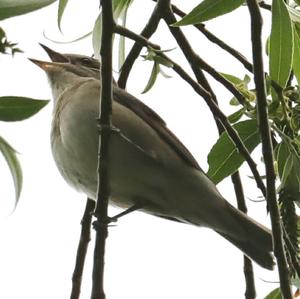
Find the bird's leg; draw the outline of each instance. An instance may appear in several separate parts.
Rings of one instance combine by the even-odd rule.
[[[109,217],[109,222],[115,222],[120,218],[132,212],[140,209],[144,207],[145,206],[141,203],[136,203],[138,204],[135,204],[122,212],[112,217]]]

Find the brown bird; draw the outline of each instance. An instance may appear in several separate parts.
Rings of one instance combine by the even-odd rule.
[[[113,125],[119,132],[111,136],[109,147],[109,166],[110,188],[111,192],[110,203],[123,208],[129,208],[133,206],[140,206],[142,211],[153,215],[194,225],[208,227],[214,230],[228,240],[261,266],[271,270],[273,266],[272,245],[272,237],[269,230],[232,206],[224,199],[215,186],[202,170],[195,159],[189,151],[167,127],[164,121],[152,110],[130,94],[113,84],[113,110],[112,117]],[[53,156],[59,170],[66,181],[78,190],[84,192],[89,198],[96,199],[97,181],[97,158],[99,133],[96,120],[99,113],[99,102],[101,85],[98,60],[84,56],[72,54],[60,54],[43,45],[53,62],[31,60],[45,71],[48,77],[54,98],[54,108],[51,137],[51,141]]]

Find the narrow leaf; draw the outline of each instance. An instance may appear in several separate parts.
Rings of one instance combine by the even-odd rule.
[[[59,30],[62,31],[61,28],[61,21],[66,7],[68,3],[68,0],[59,0],[58,11],[57,21]]]
[[[15,190],[15,206],[17,205],[20,195],[22,187],[22,170],[16,154],[16,151],[1,137],[0,138],[0,151],[4,157],[9,167],[11,174],[13,178]]]
[[[100,13],[95,22],[92,35],[92,41],[94,53],[94,55],[96,59],[100,59],[101,38],[102,34],[102,14]]]
[[[237,171],[244,161],[244,158],[237,150],[235,145],[231,139],[225,131],[221,135],[214,146],[212,148],[208,156],[208,160],[209,168],[207,175],[211,178],[214,183],[218,183],[228,176],[232,174]],[[252,152],[255,148],[260,142],[260,137],[258,129],[256,120],[246,120],[233,125],[234,129],[238,132],[238,134],[245,145],[249,152]]]
[[[238,121],[244,114],[246,110],[244,107],[243,107],[232,114],[228,116],[228,119],[230,123],[234,123]]]
[[[189,13],[179,21],[172,25],[175,26],[182,26],[187,25],[196,24],[212,19],[230,12],[234,10],[240,6],[246,1],[242,0],[204,0]]]
[[[267,295],[264,299],[282,299],[281,292],[280,288],[276,288],[278,289],[275,289]]]
[[[270,66],[269,64],[271,78],[278,83],[281,87],[285,87],[289,77],[291,70],[292,65],[293,47],[293,34],[292,25],[289,13],[287,9],[286,5],[283,0],[273,0],[272,5],[272,24],[270,40]]]
[[[93,34],[93,32],[91,31],[79,37],[72,40],[66,41],[59,41],[52,39],[47,36],[45,32],[43,32],[43,36],[48,40],[57,44],[67,44],[77,42],[84,39]]]
[[[0,20],[28,13],[39,9],[49,5],[56,1],[57,0],[1,0],[0,3]]]
[[[296,78],[298,82],[298,85],[300,85],[300,29],[296,26],[295,25],[293,26],[294,32],[294,46],[293,65],[293,70]]]
[[[142,92],[142,94],[148,92],[153,86],[157,78],[157,76],[160,70],[159,64],[155,62],[154,62],[150,77],[146,86]]]
[[[118,63],[118,67],[120,71],[125,60],[125,37],[122,35],[120,35],[119,38],[119,48]],[[124,27],[126,27],[127,12],[128,8],[127,6],[122,12],[120,16],[123,28]]]
[[[277,146],[276,151],[276,156],[279,176],[281,181],[280,189],[284,189],[290,194],[294,194],[295,198],[299,198],[300,190],[300,158],[297,153],[293,150],[292,145],[284,141]]]
[[[40,100],[23,97],[9,96],[0,97],[0,121],[20,121],[28,118],[34,115],[46,105],[49,101],[44,100]]]

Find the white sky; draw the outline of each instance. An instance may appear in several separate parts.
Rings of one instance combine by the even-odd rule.
[[[0,260],[0,298],[10,299],[23,298],[39,299],[69,298],[72,274],[80,227],[80,221],[85,205],[85,195],[77,193],[67,185],[57,171],[51,155],[49,138],[52,103],[31,119],[16,123],[0,123],[0,134],[19,151],[24,174],[24,186],[19,204],[15,212],[11,214],[14,203],[13,183],[4,161],[0,156],[1,199],[0,204],[0,235],[1,239]],[[115,227],[110,228],[107,244],[105,287],[108,299],[127,298],[160,299],[243,298],[244,282],[241,253],[225,240],[209,230],[170,222],[140,213],[134,213],[119,220]],[[7,20],[1,23],[11,41],[18,43],[25,53],[12,58],[0,55],[0,96],[17,95],[43,99],[52,98],[46,77],[40,69],[25,58],[49,59],[37,43],[42,42],[57,51],[90,55],[92,51],[91,38],[77,43],[60,45],[44,40],[43,29],[48,37],[58,40],[70,40],[90,30],[97,15],[98,1],[70,1],[62,26],[65,36],[60,35],[56,25],[57,3],[51,6],[31,14]],[[140,95],[150,75],[151,64],[140,59],[129,81],[128,90],[149,105],[165,119],[170,127],[196,157],[202,167],[207,170],[206,156],[218,136],[210,114],[202,99],[196,96],[190,88],[168,69],[167,73],[173,76],[170,80],[161,77],[153,89],[145,95]],[[234,13],[208,23],[208,28],[251,58],[249,20],[247,10],[244,6]],[[193,29],[184,28],[197,52],[220,71],[244,76],[245,72],[237,62],[210,43]],[[152,1],[136,1],[128,15],[129,27],[139,32],[152,8]],[[255,266],[258,298],[262,298],[277,285],[263,282],[262,280],[278,281],[276,274]],[[264,223],[268,223],[264,203],[248,202],[251,216]],[[169,36],[165,26],[161,26],[162,30],[152,40],[165,49],[175,48],[176,44]],[[259,194],[253,181],[246,177],[251,173],[245,166],[242,171],[247,196],[256,199]],[[234,110],[227,105],[231,96],[216,83],[211,82],[217,92],[221,107],[228,113]],[[92,257],[90,253],[84,278],[82,298],[89,298]],[[231,184],[229,179],[218,186],[224,197],[235,203]],[[179,7],[188,11],[198,1],[176,1]],[[178,49],[171,53],[176,61],[185,63]],[[110,209],[111,216],[119,211]],[[265,13],[267,26],[269,16]],[[92,253],[93,240],[90,245]]]

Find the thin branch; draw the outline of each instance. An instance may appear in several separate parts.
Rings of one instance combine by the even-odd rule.
[[[217,45],[224,50],[230,54],[240,62],[244,65],[244,66],[249,72],[253,72],[253,67],[251,63],[239,52],[227,44],[222,40],[208,30],[206,29],[205,24],[194,24],[193,26],[199,30],[205,37],[213,43]],[[177,15],[183,18],[186,14],[176,6],[171,4],[172,11]],[[156,2],[158,1],[156,0],[152,0]]]
[[[114,24],[112,5],[112,0],[101,0],[102,10],[102,33],[101,48],[100,52],[102,64],[101,67],[101,90],[99,110],[99,126],[100,132],[99,136],[98,163],[98,175],[97,198],[95,213],[97,219],[94,226],[96,230],[96,236],[94,254],[93,277],[93,281],[91,299],[105,299],[105,294],[103,285],[104,273],[105,245],[108,232],[108,224],[109,220],[107,215],[108,203],[110,192],[109,179],[108,154],[110,137],[113,130],[112,127],[112,40]]]
[[[88,198],[87,201],[86,206],[83,217],[81,221],[81,230],[80,239],[77,251],[75,267],[72,278],[72,289],[70,299],[79,299],[80,295],[81,287],[82,276],[84,267],[85,260],[89,242],[91,238],[90,235],[90,231],[92,218],[92,214],[94,210],[95,206],[95,201]]]
[[[119,87],[125,89],[129,74],[132,68],[135,61],[138,57],[143,47],[140,43],[136,42],[133,46],[128,54],[122,67],[118,82]],[[153,11],[150,18],[149,18],[148,22],[142,31],[140,35],[148,39],[150,38],[157,29],[160,19],[161,19],[158,11],[156,6]]]
[[[261,190],[263,195],[267,194],[266,193],[265,187],[263,182],[260,177],[256,164],[251,157],[248,151],[236,132],[232,127],[228,121],[227,118],[219,108],[213,98],[211,93],[205,89],[198,83],[191,78],[181,67],[162,52],[158,52],[158,55],[160,55],[171,62],[173,70],[179,74],[186,82],[188,82],[199,95],[204,98],[214,116],[219,119],[228,132],[229,136],[232,138],[238,149],[244,157],[248,164],[252,172],[257,184],[257,187]],[[141,42],[141,44],[145,44],[146,40],[142,39],[142,43],[139,35],[138,39],[136,38],[137,34],[130,34],[130,37],[134,39],[137,43]],[[127,32],[131,30],[126,29]]]
[[[245,299],[254,299],[256,296],[255,284],[254,277],[253,268],[251,260],[246,256],[244,256],[244,272],[245,280],[246,284]],[[231,177],[234,187],[237,200],[238,209],[247,214],[247,208],[243,190],[242,184],[239,173],[235,172]]]
[[[282,226],[278,207],[275,183],[276,177],[274,167],[273,149],[272,145],[267,106],[265,79],[263,65],[261,34],[262,30],[262,20],[259,7],[256,0],[247,0],[247,3],[251,19],[251,25],[252,47],[254,66],[254,79],[256,87],[257,97],[258,119],[259,127],[261,136],[263,156],[265,165],[267,189],[267,201],[270,212],[274,246],[274,253],[276,257],[278,266],[281,291],[284,299],[292,299],[289,270],[287,265],[287,261],[284,249],[283,242]]]
[[[272,10],[272,6],[270,4],[266,4],[264,1],[260,1],[262,2],[259,2],[259,6],[262,8],[267,9],[265,10],[271,11]]]
[[[145,47],[151,47],[154,49],[160,50],[160,46],[151,42],[143,36],[135,33],[132,31],[124,27],[117,24],[115,24],[114,28],[114,32],[131,39],[136,41],[140,46]]]
[[[228,134],[235,144],[238,150],[244,157],[252,172],[258,188],[259,188],[265,197],[266,190],[263,182],[257,169],[257,165],[251,157],[247,149],[236,131],[231,125],[228,121],[226,116],[219,108],[215,102],[211,99],[211,94],[206,91],[200,84],[195,81],[187,74],[183,68],[168,57],[163,53],[159,53],[162,57],[170,61],[172,65],[173,70],[185,81],[194,89],[196,93],[200,95],[205,101],[210,109],[213,115],[220,120],[223,125],[228,133]]]
[[[213,77],[217,81],[219,82],[227,89],[236,97],[240,104],[244,105],[246,103],[245,98],[236,88],[231,82],[224,77],[195,53],[182,31],[179,27],[170,26],[177,21],[171,9],[170,2],[169,0],[163,1],[161,0],[157,2],[161,7],[161,13],[163,14],[163,18],[168,26],[172,34],[183,53],[190,64],[195,73],[197,68],[202,69]]]

